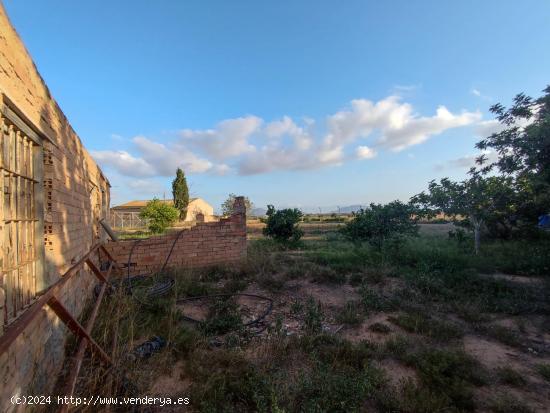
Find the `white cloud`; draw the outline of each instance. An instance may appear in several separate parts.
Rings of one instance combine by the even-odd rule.
[[[249,143],[249,139],[260,127],[262,123],[262,119],[254,116],[247,116],[241,118],[225,120],[219,123],[214,129],[198,130],[185,129],[181,131],[182,143],[190,145],[204,152],[209,156],[215,159],[220,160],[237,156],[246,153],[253,152],[257,149]]]
[[[424,142],[434,135],[439,134],[449,129],[468,125],[478,121],[481,117],[480,112],[464,112],[458,115],[453,114],[444,106],[438,107],[435,115],[431,117],[421,117],[415,114],[410,104],[401,102],[400,98],[396,96],[390,96],[376,103],[362,99],[352,101],[350,110],[341,111],[330,117],[328,122],[329,132],[324,141],[324,151],[330,152],[358,139],[368,137],[377,129],[380,135],[376,143],[394,151],[399,151],[411,146],[419,144]]]
[[[358,159],[371,159],[375,157],[376,157],[377,153],[372,149],[366,146],[360,146],[356,148],[356,154]]]
[[[112,167],[122,174],[132,176],[151,176],[155,175],[155,171],[153,167],[147,163],[144,159],[135,157],[125,151],[91,151],[92,156],[100,165]]]
[[[132,139],[133,146],[132,151],[95,151],[94,156],[100,164],[114,169],[123,175],[136,177],[173,176],[176,168],[181,167],[188,173],[206,173],[222,175],[232,173],[244,175],[281,171],[311,169],[338,165],[356,160],[372,159],[382,150],[399,151],[412,146],[422,144],[434,136],[451,129],[469,125],[479,121],[481,117],[480,112],[469,112],[453,113],[443,106],[439,106],[433,116],[422,116],[415,112],[411,104],[404,102],[400,96],[389,96],[376,102],[364,99],[351,100],[349,107],[336,112],[325,119],[324,128],[311,118],[303,117],[297,120],[287,116],[267,122],[255,115],[223,120],[211,129],[182,129],[175,139],[162,143],[143,136],[138,136]],[[318,129],[325,129],[320,135]]]
[[[490,136],[491,134],[500,132],[507,127],[494,118],[490,120],[482,121],[476,125],[475,132],[476,136],[483,138]]]
[[[512,126],[522,129],[528,126],[533,123],[534,119],[533,117],[528,119],[521,118],[515,123],[513,125],[507,126],[503,124],[496,119],[493,119],[484,121],[480,121],[476,126],[475,132],[477,137],[484,138],[488,137],[494,133],[498,133]]]
[[[155,142],[143,136],[137,136],[132,140],[141,157],[136,157],[125,151],[92,151],[92,155],[100,165],[113,168],[122,175],[138,177],[165,176],[173,176],[178,166],[189,173],[202,173],[206,172],[219,173],[221,165],[214,166],[212,162],[199,157],[181,145],[173,144],[168,147],[164,144]]]
[[[293,139],[297,149],[302,150],[308,149],[312,146],[313,142],[312,138],[304,128],[300,127],[288,116],[284,116],[281,120],[274,121],[267,124],[264,130],[265,135],[270,138],[279,138],[286,135]],[[303,120],[308,126],[313,124],[312,120],[308,119]]]
[[[190,173],[202,173],[210,171],[213,166],[213,163],[194,154],[182,145],[174,144],[169,147],[163,144],[155,142],[143,136],[138,136],[133,139],[134,143],[144,159],[151,165],[154,165],[158,175],[167,176],[172,176],[179,167]]]
[[[154,193],[158,194],[163,192],[165,188],[161,183],[152,179],[132,179],[127,182],[128,187],[140,193]]]
[[[439,106],[434,117],[419,117],[413,116],[409,113],[398,123],[391,121],[385,130],[379,142],[393,151],[400,151],[408,147],[422,143],[432,137],[450,129],[469,125],[481,119],[481,113],[477,112],[464,112],[458,115],[454,115],[445,106]]]
[[[292,148],[276,147],[265,147],[260,151],[252,155],[246,156],[238,162],[238,173],[241,175],[249,175],[263,173],[279,170],[290,170],[313,169],[315,160],[308,157],[307,153],[294,150]]]
[[[476,160],[483,155],[487,158],[486,164],[495,162],[498,160],[498,156],[496,152],[492,151],[481,151],[480,153],[467,155],[457,158],[445,161],[446,162],[440,162],[435,165],[435,169],[439,171],[450,169],[458,168],[463,169],[469,169],[472,167],[477,166]]]

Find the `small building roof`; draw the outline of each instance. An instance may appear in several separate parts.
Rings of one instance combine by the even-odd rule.
[[[139,208],[142,208],[146,206],[148,202],[152,201],[150,200],[134,200],[123,204],[111,207],[114,209]],[[161,202],[171,205],[173,205],[173,200],[171,199],[169,200],[158,200]],[[200,198],[191,198],[190,197],[189,202],[191,202],[196,200]]]

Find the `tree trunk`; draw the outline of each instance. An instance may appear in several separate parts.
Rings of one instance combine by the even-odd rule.
[[[480,244],[480,237],[482,220],[471,218],[471,221],[473,225],[474,231],[474,242],[475,254],[477,255],[479,254]]]

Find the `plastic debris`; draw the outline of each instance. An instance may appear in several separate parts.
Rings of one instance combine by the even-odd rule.
[[[131,356],[136,359],[143,359],[151,357],[155,353],[159,352],[163,348],[166,346],[166,341],[162,338],[158,336],[155,336],[143,343],[138,346],[132,351]]]

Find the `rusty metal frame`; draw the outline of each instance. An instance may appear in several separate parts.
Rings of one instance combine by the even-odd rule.
[[[20,335],[47,305],[79,339],[78,349],[75,354],[66,385],[66,395],[72,396],[74,391],[84,355],[87,347],[105,363],[112,366],[112,360],[107,354],[92,338],[91,334],[107,285],[108,280],[113,268],[121,268],[102,243],[96,244],[53,285],[47,290],[6,329],[0,339],[0,355],[6,352]],[[85,327],[80,324],[57,298],[58,294],[66,283],[79,271],[85,263],[102,284],[101,289]],[[110,261],[109,267],[105,273],[99,270],[91,259],[93,253],[102,250]],[[64,404],[59,411],[66,412],[70,406]]]
[[[71,397],[74,393],[78,377],[82,364],[86,349],[90,345],[92,351],[97,346],[102,352],[100,355],[102,359],[107,361],[107,364],[112,364],[112,360],[107,355],[93,340],[93,339],[81,336],[77,350],[73,359],[73,363],[66,381],[65,390],[63,394]],[[102,285],[93,309],[86,324],[85,331],[89,337],[91,333],[105,292],[110,275],[115,263],[111,261],[108,269],[104,277],[105,281]],[[59,411],[62,412],[67,412],[69,409],[69,405],[62,405]]]
[[[48,289],[28,308],[15,320],[5,329],[4,333],[0,338],[0,355],[2,355],[35,318],[48,303],[51,298],[56,296],[62,289],[68,280],[72,278],[95,251],[99,248],[100,244],[97,244],[67,271],[63,275],[59,280]]]

